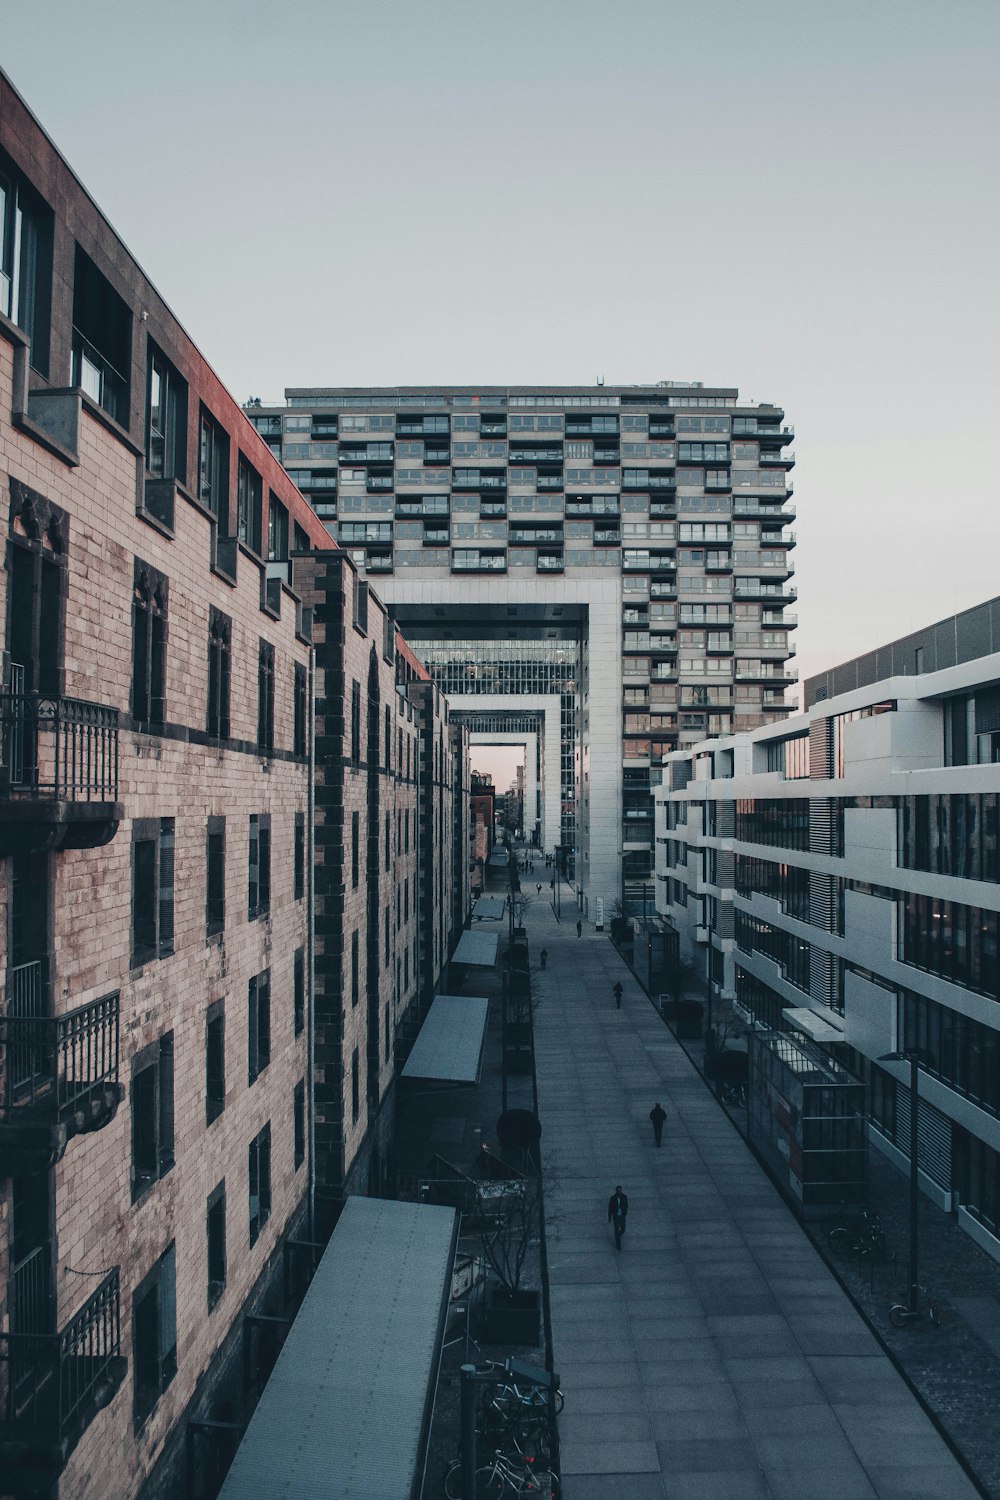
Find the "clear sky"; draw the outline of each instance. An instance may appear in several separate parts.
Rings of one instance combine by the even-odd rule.
[[[161,5],[105,0],[0,0],[1,64],[236,397],[280,398],[286,385],[704,380],[782,405],[795,428],[799,666],[804,675],[1000,592],[1000,510],[997,479],[1000,6],[993,0],[684,0],[324,0],[168,0]]]

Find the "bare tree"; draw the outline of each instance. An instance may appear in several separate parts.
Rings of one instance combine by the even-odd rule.
[[[536,1215],[536,1184],[529,1179],[499,1183],[483,1184],[480,1189],[478,1206],[481,1228],[481,1242],[484,1260],[504,1292],[511,1296],[518,1292],[525,1262],[534,1231]]]

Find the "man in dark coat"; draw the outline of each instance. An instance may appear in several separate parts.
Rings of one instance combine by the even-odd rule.
[[[616,1008],[621,1009],[621,1006],[623,994],[623,987],[620,980],[613,985],[613,992],[616,1004]]]
[[[658,1100],[650,1112],[649,1117],[653,1125],[655,1143],[657,1147],[661,1147],[663,1126],[667,1116]]]
[[[608,1221],[613,1223],[616,1248],[619,1252],[622,1247],[622,1237],[625,1231],[628,1208],[628,1198],[619,1183],[609,1200],[608,1211]]]
[[[576,924],[577,935],[578,939],[582,937],[582,921],[578,920]]]

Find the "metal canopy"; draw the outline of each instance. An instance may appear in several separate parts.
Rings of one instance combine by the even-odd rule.
[[[473,1084],[478,1080],[487,1023],[488,1001],[485,997],[439,995],[434,999],[401,1074],[405,1078]]]
[[[844,1041],[844,1032],[831,1024],[816,1012],[808,1008],[785,1008],[781,1014],[794,1027],[806,1033],[813,1041]]]
[[[475,932],[467,931],[462,935],[451,960],[458,964],[486,967],[492,967],[496,964],[499,934],[495,932]]]
[[[493,920],[500,920],[504,915],[506,904],[506,898],[501,896],[483,896],[478,899],[473,909],[473,917],[478,920],[488,919]]]
[[[347,1203],[241,1443],[219,1497],[224,1500],[411,1500],[419,1494],[443,1323],[450,1291],[457,1214],[450,1208],[353,1197]]]

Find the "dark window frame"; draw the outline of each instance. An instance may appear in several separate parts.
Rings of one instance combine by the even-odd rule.
[[[225,1003],[222,998],[211,1004],[206,1011],[205,1028],[206,1127],[224,1112],[226,1102],[225,1071]]]
[[[267,759],[273,754],[274,746],[275,682],[275,650],[273,644],[260,637],[258,655],[258,702],[257,747],[258,753]]]
[[[207,1308],[210,1313],[221,1299],[227,1282],[226,1211],[226,1183],[224,1177],[207,1197],[206,1204],[206,1255],[207,1277]]]
[[[296,948],[293,958],[293,1024],[295,1037],[301,1036],[305,1026],[305,947]]]
[[[293,898],[296,902],[303,900],[305,893],[305,816],[303,812],[296,812],[294,816],[293,845]]]
[[[254,921],[270,915],[271,891],[271,822],[269,814],[250,814],[249,819],[248,856],[248,921]]]
[[[173,1240],[142,1281],[132,1297],[133,1422],[136,1433],[142,1428],[177,1373],[176,1297],[176,1246]],[[145,1347],[151,1338],[154,1348]]]
[[[249,979],[247,1012],[248,1024],[248,1086],[252,1086],[271,1063],[271,978],[270,969],[266,969]]]
[[[293,1093],[293,1166],[296,1171],[304,1164],[306,1153],[305,1107],[305,1081],[303,1079],[296,1083]]]
[[[139,1051],[132,1059],[129,1091],[131,1152],[130,1159],[131,1201],[136,1204],[155,1184],[168,1174],[175,1164],[174,1085],[174,1034],[171,1029]]]
[[[135,557],[133,577],[132,618],[132,666],[130,700],[131,715],[137,727],[147,732],[161,730],[165,722],[166,694],[166,654],[168,638],[169,582],[164,574]]]
[[[251,1247],[255,1245],[271,1215],[271,1128],[269,1120],[251,1141],[248,1150],[248,1186],[249,1242]]]
[[[228,739],[231,732],[232,621],[232,619],[214,606],[209,607],[207,716],[206,721],[207,732],[210,737],[221,740]]]
[[[229,530],[229,479],[230,437],[203,404],[199,411],[198,496],[201,503],[214,516],[221,534],[227,537]]]
[[[174,479],[183,485],[186,481],[188,385],[167,357],[150,338],[147,342],[146,396],[145,411],[145,467],[147,475],[154,479]],[[159,421],[154,425],[153,387],[155,378],[159,383]]]
[[[131,927],[130,965],[133,970],[143,967],[146,963],[171,956],[174,952],[174,896],[175,822],[173,818],[135,819],[132,825]]]

